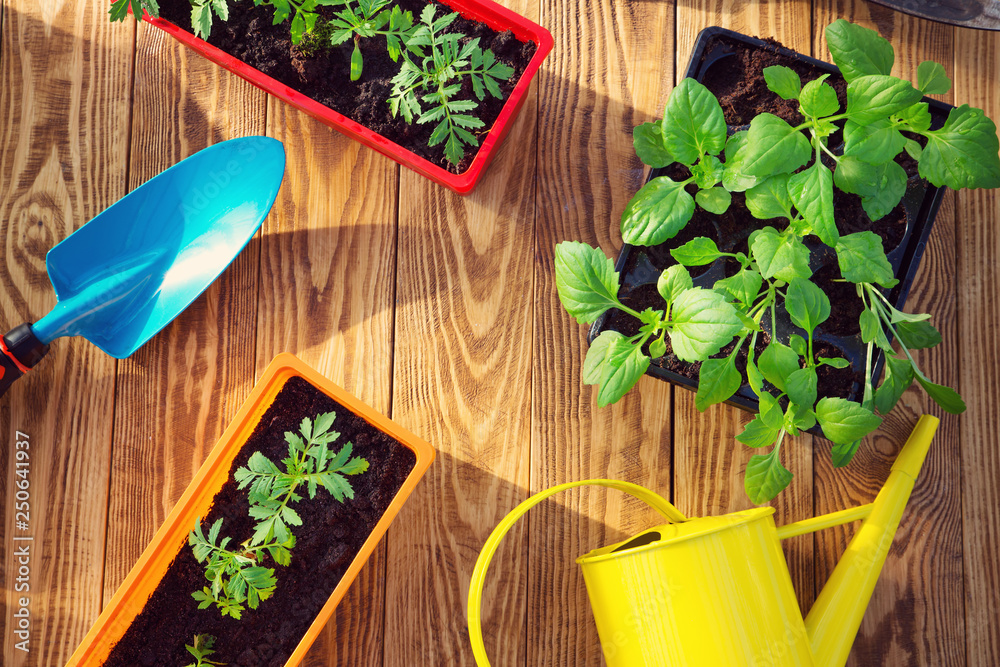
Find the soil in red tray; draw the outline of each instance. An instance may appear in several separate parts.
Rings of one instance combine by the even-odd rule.
[[[207,585],[203,567],[194,559],[190,546],[184,545],[146,605],[111,654],[105,665],[119,667],[162,666],[176,667],[194,662],[184,646],[192,643],[194,635],[204,633],[216,636],[216,652],[210,659],[236,667],[281,667],[286,661],[368,537],[416,462],[413,451],[376,429],[301,378],[293,377],[285,384],[232,464],[229,481],[223,486],[202,524],[206,532],[216,519],[224,517],[221,536],[232,536],[231,544],[238,544],[252,536],[254,520],[250,518],[247,490],[239,490],[231,475],[258,450],[276,463],[288,455],[284,432],[297,430],[302,419],[333,410],[337,414],[333,429],[342,435],[330,446],[337,451],[343,443],[353,442],[353,455],[365,457],[371,466],[365,473],[349,478],[356,495],[340,504],[321,488],[311,501],[306,493],[294,506],[304,523],[292,529],[296,539],[288,567],[265,563],[276,570],[277,590],[255,610],[245,609],[241,621],[222,616],[215,607],[199,611],[191,593]]]
[[[400,65],[389,58],[384,37],[363,38],[360,42],[363,58],[363,76],[357,81],[350,81],[350,68],[353,40],[308,56],[290,42],[289,20],[274,26],[272,8],[244,1],[229,3],[229,21],[214,20],[208,42],[297,91],[327,106],[424,158],[454,173],[466,171],[477,150],[471,147],[457,167],[445,161],[442,144],[431,148],[427,142],[436,123],[408,124],[400,117],[392,117],[388,102],[392,79],[399,71]],[[488,95],[471,114],[484,121],[484,127],[478,131],[480,142],[498,117],[503,106],[536,50],[534,42],[519,42],[510,31],[498,33],[481,23],[460,16],[447,30],[465,35],[463,42],[479,37],[480,48],[492,50],[497,59],[513,68],[514,73],[509,80],[500,84],[502,100]],[[191,3],[187,0],[160,0],[160,16],[191,33]],[[432,4],[438,7],[436,17],[452,12],[447,6],[434,1],[399,0],[394,4],[412,12],[416,21],[424,5]],[[470,82],[466,80],[457,99],[476,100]],[[340,9],[335,7],[317,7],[317,13],[329,19]]]

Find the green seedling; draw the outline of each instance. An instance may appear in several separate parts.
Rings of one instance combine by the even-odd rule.
[[[444,32],[459,15],[453,12],[435,19],[435,6],[427,5],[421,13],[419,23],[406,42],[400,71],[392,80],[393,85],[389,100],[392,116],[401,115],[409,123],[437,123],[428,140],[430,147],[445,143],[444,153],[447,160],[456,166],[465,154],[465,146],[479,146],[479,141],[472,131],[484,127],[483,121],[467,113],[479,107],[477,101],[455,99],[461,91],[463,81],[468,79],[477,100],[482,101],[487,93],[497,98],[503,97],[499,85],[514,74],[511,67],[496,60],[493,51],[480,49],[478,37],[460,45],[461,34]]]
[[[110,21],[114,22],[119,21],[124,21],[130,8],[136,21],[141,20],[144,11],[154,18],[159,17],[159,7],[156,0],[114,0],[109,10]]]
[[[636,383],[650,363],[641,346],[647,343],[652,358],[665,354],[667,333],[675,354],[684,361],[701,361],[696,406],[700,409],[730,399],[745,381],[759,398],[758,412],[737,439],[750,447],[772,447],[767,454],[752,456],[746,468],[745,490],[754,503],[769,501],[793,479],[779,459],[783,439],[818,425],[833,444],[832,457],[836,467],[848,464],[863,438],[875,429],[915,379],[946,412],[961,413],[966,407],[953,389],[932,383],[917,367],[910,350],[932,347],[942,340],[926,314],[904,314],[892,306],[884,294],[898,283],[879,237],[869,230],[841,236],[834,221],[834,188],[858,195],[868,216],[875,221],[896,208],[906,189],[906,173],[894,159],[904,151],[918,163],[919,175],[935,185],[956,188],[1000,187],[1000,147],[993,122],[968,104],[952,110],[941,128],[933,129],[925,94],[947,93],[951,84],[942,66],[927,61],[918,67],[917,86],[889,74],[895,58],[890,44],[872,31],[838,19],[825,31],[831,52],[847,83],[845,108],[825,75],[803,85],[795,71],[781,66],[763,70],[768,89],[786,100],[797,99],[804,121],[795,127],[766,112],[753,118],[748,129],[727,135],[719,101],[701,85],[687,79],[672,92],[661,121],[643,124],[633,132],[636,154],[649,166],[684,165],[691,177],[678,182],[662,175],[649,181],[628,204],[622,218],[622,237],[628,244],[655,245],[676,236],[699,206],[712,214],[727,210],[731,192],[745,192],[746,207],[755,218],[775,222],[749,235],[746,252],[722,253],[713,240],[701,236],[671,251],[678,264],[663,272],[657,286],[668,307],[639,313],[618,302],[619,280],[609,259],[583,244],[561,243],[556,247],[556,282],[563,307],[582,323],[591,323],[609,308],[617,308],[641,321],[640,334],[627,338],[614,332],[602,332],[588,351],[583,370],[585,384],[599,384],[598,405],[615,402]],[[818,370],[823,366],[847,368],[847,359],[818,357],[814,349],[814,332],[831,314],[830,298],[811,281],[810,252],[802,239],[813,234],[835,251],[843,281],[854,283],[865,307],[860,320],[862,341],[868,346],[864,396],[860,402],[818,395]],[[676,301],[693,289],[687,267],[707,265],[724,257],[737,261],[740,269],[701,292],[720,298],[679,343],[675,339]],[[776,308],[783,308],[798,331],[784,342],[774,340],[756,357],[756,344],[761,331],[776,331]],[[876,390],[871,366],[874,347],[886,353],[886,373]],[[735,361],[747,343],[746,380]],[[842,129],[844,145],[830,147],[829,139]],[[709,358],[735,340],[733,350],[719,359]],[[889,343],[896,340],[902,356]]]
[[[328,446],[340,437],[340,433],[330,430],[336,417],[334,412],[319,414],[314,421],[304,417],[298,433],[285,432],[289,456],[282,460],[282,469],[258,451],[252,454],[246,467],[239,467],[233,474],[240,490],[249,487],[250,516],[256,520],[253,536],[234,549],[227,549],[232,538],[220,536],[223,519],[218,519],[205,536],[199,519],[188,537],[197,562],[206,563],[206,578],[211,584],[192,594],[201,610],[215,604],[223,615],[239,619],[247,604],[252,610],[273,594],[276,584],[274,569],[262,566],[266,555],[279,565],[288,566],[295,540],[290,527],[302,525],[302,519],[290,505],[303,499],[299,492],[304,488],[310,499],[314,499],[319,488],[323,488],[340,502],[354,497],[353,489],[347,477],[364,473],[368,467],[367,459],[351,456],[353,443],[347,443],[335,454]]]
[[[331,45],[339,45],[353,38],[354,44],[351,61],[351,81],[357,81],[361,77],[363,69],[363,59],[360,43],[360,38],[369,38],[381,35],[386,39],[388,53],[393,62],[397,62],[409,39],[415,30],[412,13],[408,11],[403,11],[397,6],[387,9],[393,0],[358,0],[354,3],[348,0],[344,8],[327,24],[331,32],[330,41]]]
[[[216,640],[214,636],[206,634],[194,635],[193,645],[185,645],[185,647],[190,654],[195,657],[197,663],[191,663],[185,667],[204,667],[224,665],[228,663],[215,662],[207,658],[214,653],[213,647]]]

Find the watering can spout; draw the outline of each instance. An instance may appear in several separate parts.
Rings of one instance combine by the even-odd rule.
[[[870,513],[851,541],[806,618],[805,625],[816,666],[841,666],[845,664],[901,518],[939,422],[937,418],[923,414],[893,465],[887,481],[870,507]]]

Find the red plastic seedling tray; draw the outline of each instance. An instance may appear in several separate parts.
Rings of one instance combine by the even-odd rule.
[[[463,16],[480,22],[499,32],[510,30],[521,42],[532,41],[537,45],[537,50],[506,102],[499,116],[483,141],[469,168],[460,174],[454,174],[423,158],[326,106],[291,88],[164,19],[144,15],[144,20],[164,31],[209,60],[236,74],[268,93],[303,111],[340,132],[358,141],[435,182],[462,194],[471,192],[491,161],[501,142],[508,132],[525,100],[530,83],[553,46],[552,34],[541,26],[490,0],[446,0],[446,4]]]

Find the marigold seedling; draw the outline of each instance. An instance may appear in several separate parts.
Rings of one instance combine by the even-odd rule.
[[[246,467],[239,467],[233,475],[239,489],[249,488],[250,516],[257,520],[253,535],[235,548],[229,549],[231,537],[220,537],[223,519],[219,518],[205,535],[199,518],[188,539],[197,562],[205,563],[205,575],[210,585],[192,594],[201,610],[215,604],[222,614],[239,619],[247,604],[252,610],[273,594],[276,586],[275,570],[261,565],[267,555],[278,565],[288,566],[296,540],[290,527],[302,525],[302,517],[289,505],[303,500],[298,491],[304,487],[310,499],[314,499],[320,486],[340,502],[354,497],[353,489],[347,477],[364,473],[368,467],[367,459],[351,456],[353,444],[348,441],[336,454],[328,446],[340,437],[340,433],[332,430],[335,412],[319,414],[314,420],[303,418],[299,432],[285,432],[285,439],[288,444],[288,457],[282,460],[282,469],[258,451],[252,454]]]

